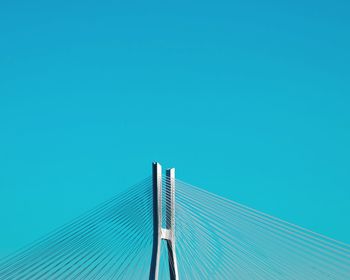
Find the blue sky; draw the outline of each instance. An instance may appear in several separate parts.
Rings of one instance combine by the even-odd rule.
[[[350,22],[348,1],[188,1],[181,2],[108,1],[1,1],[0,10],[0,257],[32,241],[149,175],[152,161],[157,160],[165,166],[177,168],[177,177],[190,183],[323,234],[350,243],[350,146],[350,51]]]

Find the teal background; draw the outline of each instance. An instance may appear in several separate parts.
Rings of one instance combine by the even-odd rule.
[[[178,178],[208,190],[336,239],[350,243],[350,147],[350,51],[350,1],[160,1],[10,1],[2,0],[0,7],[0,258],[52,230],[149,175],[152,161],[158,160],[166,167],[176,166]]]

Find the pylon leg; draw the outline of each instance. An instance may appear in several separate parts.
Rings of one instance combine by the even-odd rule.
[[[158,163],[154,162],[152,165],[153,189],[153,244],[151,264],[149,278],[149,280],[158,280],[159,269],[160,251],[161,242],[162,216],[162,174],[162,166]]]

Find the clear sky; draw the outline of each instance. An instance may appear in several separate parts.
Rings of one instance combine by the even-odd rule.
[[[176,167],[178,178],[247,205],[350,244],[350,51],[350,6],[349,1],[188,1],[36,1],[0,1],[0,257],[43,235],[149,175],[152,161],[158,160],[166,167]]]

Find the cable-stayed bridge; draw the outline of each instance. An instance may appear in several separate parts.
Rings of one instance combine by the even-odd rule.
[[[160,164],[153,163],[153,174],[121,194],[102,204],[45,237],[8,257],[0,263],[0,280],[62,279],[175,279],[198,279],[301,280],[317,279],[350,280],[350,246],[211,193],[176,179],[174,169],[167,170],[163,176]]]

